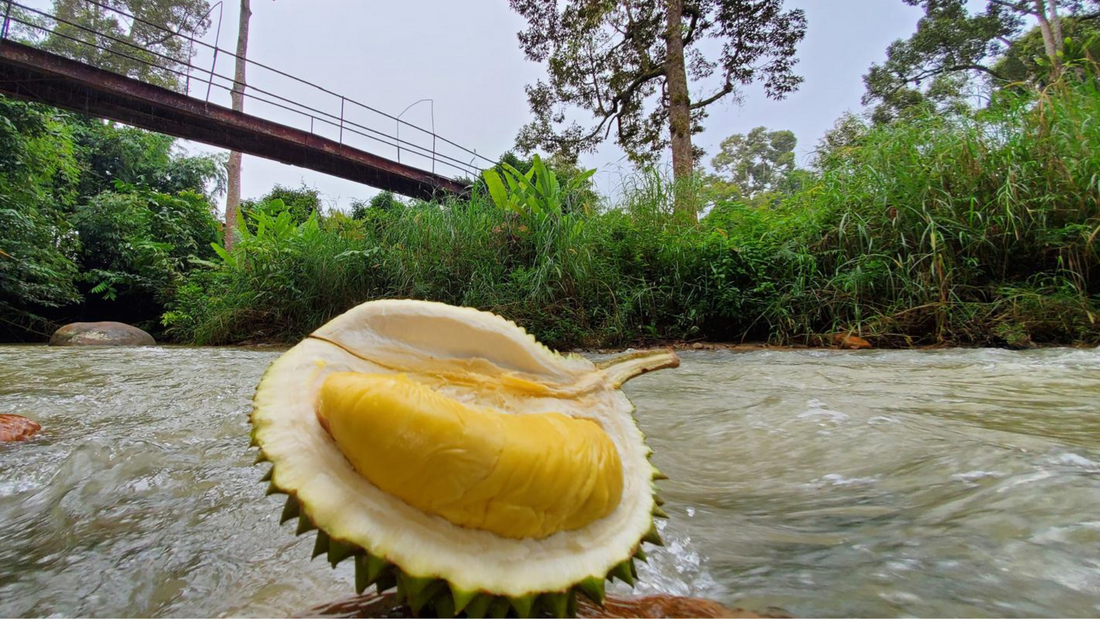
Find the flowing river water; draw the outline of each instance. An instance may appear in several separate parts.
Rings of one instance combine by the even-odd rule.
[[[728,605],[755,608],[778,607],[795,615],[1100,616],[1100,350],[1050,349],[1035,351],[966,350],[846,353],[814,351],[686,352],[681,367],[640,377],[627,386],[660,468],[672,478],[661,483],[670,519],[663,527],[667,547],[650,553],[639,589],[713,598]],[[279,526],[280,498],[266,497],[248,445],[247,413],[253,388],[277,352],[218,348],[76,349],[0,346],[0,412],[28,416],[44,425],[42,434],[29,442],[0,445],[0,616],[43,615],[136,616],[285,615],[348,596],[353,586],[350,561],[333,571],[320,559],[311,563],[312,535],[295,538],[292,525]]]

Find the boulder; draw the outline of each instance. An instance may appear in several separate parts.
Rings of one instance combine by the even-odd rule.
[[[138,328],[122,323],[105,321],[103,322],[79,322],[66,325],[54,332],[50,339],[49,345],[54,346],[151,346],[156,344],[154,338],[146,332]]]
[[[27,418],[21,416],[8,414],[0,414],[0,443],[15,442],[29,439],[40,431],[41,425]]]

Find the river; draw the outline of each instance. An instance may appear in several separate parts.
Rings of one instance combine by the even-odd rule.
[[[1022,352],[983,350],[827,352],[823,351],[685,352],[682,367],[640,377],[626,386],[659,466],[671,479],[661,483],[670,519],[664,526],[666,548],[650,552],[638,590],[710,597],[733,607],[778,607],[795,615],[1100,616],[1100,350],[1048,349]],[[320,559],[311,563],[312,535],[294,538],[291,524],[279,527],[280,497],[266,497],[248,445],[248,414],[253,387],[278,352],[222,348],[54,349],[38,346],[0,346],[0,411],[37,419],[45,430],[31,442],[0,445],[0,616],[44,615],[131,616],[286,615],[351,594],[350,561],[333,571]]]

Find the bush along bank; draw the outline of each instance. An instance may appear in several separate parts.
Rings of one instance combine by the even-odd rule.
[[[581,174],[566,183],[536,159],[528,174],[507,166],[488,172],[470,200],[405,204],[388,198],[378,207],[296,217],[276,199],[247,213],[235,251],[188,275],[163,318],[169,334],[186,343],[217,344],[263,341],[292,342],[356,303],[381,297],[428,299],[486,309],[515,320],[544,341],[559,347],[629,345],[677,340],[762,341],[777,344],[828,344],[831,334],[856,332],[879,346],[1100,344],[1100,263],[1100,123],[1100,93],[1094,81],[1054,87],[965,116],[928,115],[870,128],[819,156],[816,171],[806,174],[793,193],[718,204],[696,224],[673,215],[673,189],[656,174],[639,174],[615,208],[596,209]]]

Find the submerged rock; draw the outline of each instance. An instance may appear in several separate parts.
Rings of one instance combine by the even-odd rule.
[[[577,616],[584,618],[646,618],[669,617],[727,617],[740,618],[787,617],[785,612],[769,608],[764,615],[741,609],[730,609],[710,600],[660,594],[637,598],[607,597],[602,608],[582,597],[578,597]],[[372,591],[352,598],[316,607],[303,615],[311,617],[408,617],[413,616],[406,605],[399,603],[393,593],[378,594]]]
[[[77,322],[66,325],[54,332],[49,341],[49,346],[151,346],[156,344],[154,338],[146,332],[138,328],[123,323],[107,321],[100,322]]]
[[[41,426],[37,422],[21,416],[8,414],[0,414],[0,443],[15,442],[29,439],[41,430]]]

